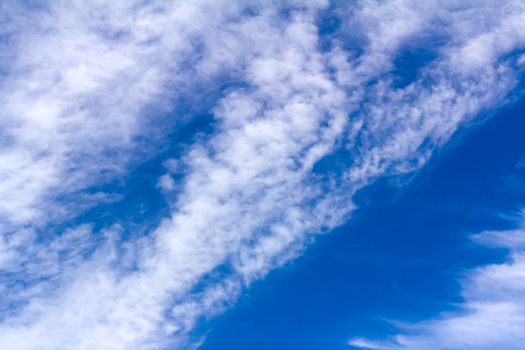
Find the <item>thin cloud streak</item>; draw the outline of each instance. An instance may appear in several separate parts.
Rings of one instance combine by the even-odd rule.
[[[462,283],[463,287],[462,295],[464,299],[458,312],[445,314],[437,319],[414,324],[401,326],[400,332],[392,342],[369,341],[360,338],[349,341],[349,345],[366,349],[368,343],[373,344],[375,349],[391,350],[412,349],[445,349],[449,350],[476,349],[521,349],[525,341],[525,337],[522,331],[525,326],[525,300],[523,296],[525,292],[525,256],[524,252],[525,244],[525,233],[522,228],[514,231],[485,232],[473,237],[475,241],[489,246],[509,249],[509,254],[506,262],[501,264],[493,264],[477,268],[469,272]]]

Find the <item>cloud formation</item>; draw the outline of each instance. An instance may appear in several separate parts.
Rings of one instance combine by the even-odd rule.
[[[200,1],[155,5],[95,2],[53,3],[30,9],[11,1],[1,6],[1,15],[10,24],[2,31],[2,73],[0,177],[0,261],[2,288],[11,295],[0,320],[0,342],[12,349],[157,349],[186,346],[195,323],[228,307],[247,285],[298,255],[315,234],[325,232],[346,220],[352,209],[352,194],[381,175],[414,172],[459,128],[481,113],[507,101],[523,67],[514,52],[524,49],[525,6],[511,0],[496,8],[490,1],[471,6],[451,1],[446,3],[406,1],[363,1],[345,8],[331,7],[323,1],[258,2]],[[71,221],[88,207],[111,199],[111,193],[89,191],[92,187],[123,177],[133,165],[147,160],[167,135],[164,129],[187,121],[188,116],[177,116],[177,103],[185,99],[214,115],[214,131],[206,138],[198,139],[177,159],[168,159],[168,173],[159,175],[158,186],[166,195],[172,213],[145,236],[128,238],[119,222],[97,231],[88,224],[60,231],[53,225]],[[396,60],[409,45],[421,46],[431,38],[438,42],[428,47],[435,59],[422,63],[412,80],[403,86],[396,86]],[[318,20],[321,13],[338,17],[342,26],[328,39],[321,35]],[[318,164],[332,156],[341,166],[326,171]],[[207,91],[221,94],[211,102],[202,100]],[[487,22],[472,20],[491,13]],[[329,40],[328,49],[321,49],[320,41]],[[224,89],[223,81],[233,82]]]
[[[477,349],[521,349],[525,341],[525,337],[522,331],[525,326],[525,301],[523,297],[525,290],[525,257],[524,253],[525,243],[525,233],[522,228],[512,231],[485,232],[473,237],[475,241],[489,246],[509,249],[509,254],[505,263],[499,264],[493,264],[477,268],[469,272],[463,282],[463,288],[462,295],[464,299],[458,312],[445,314],[438,319],[401,327],[401,333],[391,342],[370,341],[360,338],[350,340],[348,344],[362,349],[446,349],[455,350],[476,348]]]

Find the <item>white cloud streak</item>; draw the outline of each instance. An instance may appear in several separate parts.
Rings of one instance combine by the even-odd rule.
[[[401,333],[395,337],[395,341],[389,342],[375,342],[359,339],[349,340],[349,345],[362,348],[367,348],[366,344],[374,344],[374,349],[392,350],[411,349],[449,350],[476,349],[521,349],[525,343],[525,337],[522,330],[525,326],[525,250],[525,232],[521,229],[513,231],[486,232],[473,237],[477,242],[491,246],[509,248],[509,254],[506,262],[502,264],[492,264],[469,271],[463,283],[462,295],[465,301],[460,305],[460,311],[443,315],[437,319],[401,327]]]
[[[97,2],[54,5],[30,14],[34,20],[27,24],[16,5],[3,5],[2,15],[14,19],[10,33],[18,32],[9,48],[18,59],[14,64],[2,55],[8,79],[1,86],[4,111],[2,139],[6,146],[0,153],[1,190],[0,217],[7,233],[0,241],[0,266],[17,278],[34,280],[29,294],[17,290],[14,299],[26,304],[6,313],[0,326],[0,342],[12,349],[159,349],[184,346],[196,322],[229,306],[244,287],[300,253],[312,236],[340,224],[352,210],[351,194],[380,175],[415,171],[457,128],[484,109],[501,104],[517,80],[516,63],[508,55],[523,46],[519,3],[508,2],[488,23],[466,22],[462,10],[480,15],[493,10],[489,2],[473,7],[450,2],[444,8],[433,3],[422,6],[410,1],[379,2],[365,1],[342,12],[342,38],[355,28],[363,44],[361,55],[343,50],[337,41],[329,52],[319,51],[315,15],[326,3],[244,3],[201,1],[193,3],[179,2],[162,6]],[[58,197],[78,194],[93,185],[119,176],[143,156],[134,137],[142,136],[154,145],[159,137],[151,124],[172,108],[177,96],[189,96],[199,88],[206,89],[220,74],[234,76],[243,86],[229,89],[212,109],[218,128],[208,140],[196,142],[182,158],[170,162],[183,165],[184,177],[172,206],[172,213],[147,237],[122,242],[119,228],[109,227],[98,241],[86,225],[67,232],[47,247],[35,243],[43,226],[80,212],[86,203],[64,208]],[[450,37],[438,50],[438,59],[422,67],[417,79],[406,87],[394,88],[390,72],[400,48],[422,35],[429,35],[426,23],[441,22]],[[313,168],[318,161],[338,150],[349,164],[339,173],[320,173]],[[52,287],[31,276],[31,265],[41,261],[49,263]],[[169,173],[159,178],[158,187],[167,194],[175,188]],[[291,6],[292,10],[284,16],[281,9]],[[36,251],[41,260],[28,257]]]

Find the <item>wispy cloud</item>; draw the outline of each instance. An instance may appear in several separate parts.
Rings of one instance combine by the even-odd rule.
[[[7,234],[0,241],[0,266],[10,273],[5,288],[15,288],[12,280],[32,280],[31,295],[12,289],[24,305],[6,311],[0,329],[0,341],[11,349],[159,349],[183,344],[197,321],[226,308],[246,286],[297,255],[314,234],[327,231],[345,220],[352,208],[352,193],[381,175],[405,173],[420,168],[434,149],[447,141],[457,128],[482,111],[503,104],[521,69],[510,54],[524,46],[520,17],[525,7],[509,1],[496,12],[490,2],[473,7],[456,4],[364,1],[334,13],[344,23],[328,50],[320,50],[316,17],[328,5],[321,2],[288,3],[203,1],[154,6],[140,3],[112,4],[95,3],[55,4],[29,10],[14,4],[2,5],[2,16],[12,19],[4,45],[15,59],[2,55],[5,77],[1,86],[3,111],[0,162],[0,219]],[[133,163],[146,159],[164,135],[156,124],[168,125],[178,98],[193,99],[198,104],[201,90],[214,89],[225,76],[239,83],[228,89],[209,107],[217,126],[211,137],[197,141],[176,161],[184,178],[176,188],[169,171],[157,181],[163,192],[178,191],[171,203],[172,214],[147,236],[123,241],[118,225],[93,233],[86,225],[59,235],[48,247],[37,243],[42,232],[55,233],[48,224],[63,221],[100,201],[60,201],[65,196],[79,198],[89,187],[123,175]],[[397,54],[410,42],[441,35],[445,43],[432,46],[438,58],[422,66],[415,80],[404,87],[394,87],[392,72]],[[314,166],[326,156],[336,154],[342,159],[343,169],[320,171]],[[32,277],[31,266],[49,262],[52,266]],[[361,44],[356,52],[345,48],[348,37]],[[52,287],[39,280],[54,269]],[[490,21],[481,23],[470,20],[491,12]],[[439,32],[429,31],[427,23],[440,23]]]
[[[513,349],[521,349],[525,341],[525,337],[522,331],[525,326],[525,269],[525,232],[521,229],[513,231],[486,232],[473,237],[477,242],[495,247],[509,248],[509,254],[506,262],[501,264],[493,264],[475,269],[468,273],[463,283],[463,293],[464,301],[457,312],[445,314],[437,319],[406,326],[400,326],[402,331],[393,342],[374,342],[376,349],[449,349],[453,350],[468,349],[494,349],[498,348]],[[353,339],[348,344],[357,347],[366,348],[367,341],[360,343],[360,339]]]
[[[381,346],[381,344],[378,344],[372,341],[362,338],[355,338],[348,341],[348,345],[355,347],[357,347],[363,349],[379,349]]]

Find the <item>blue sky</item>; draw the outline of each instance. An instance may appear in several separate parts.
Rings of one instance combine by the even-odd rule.
[[[396,0],[386,1],[235,1],[205,0],[194,2],[30,2],[7,1],[0,5],[0,194],[0,342],[11,350],[318,349],[481,349],[522,349],[525,345],[525,232],[523,225],[525,158],[523,76],[525,68],[525,6],[518,0],[477,2]]]
[[[266,280],[256,285],[240,300],[235,308],[204,327],[212,328],[202,349],[238,349],[253,348],[348,349],[344,339],[365,335],[372,338],[385,339],[398,331],[393,322],[415,322],[435,317],[444,312],[461,310],[462,300],[458,276],[479,265],[502,263],[508,254],[506,249],[488,248],[472,241],[469,236],[486,230],[505,230],[515,228],[517,213],[523,205],[523,168],[517,166],[525,153],[525,140],[522,136],[524,103],[519,102],[498,112],[494,118],[473,130],[465,130],[426,165],[408,186],[401,188],[388,181],[366,189],[359,196],[360,208],[349,222],[328,235],[322,237],[292,264],[271,274]]]

